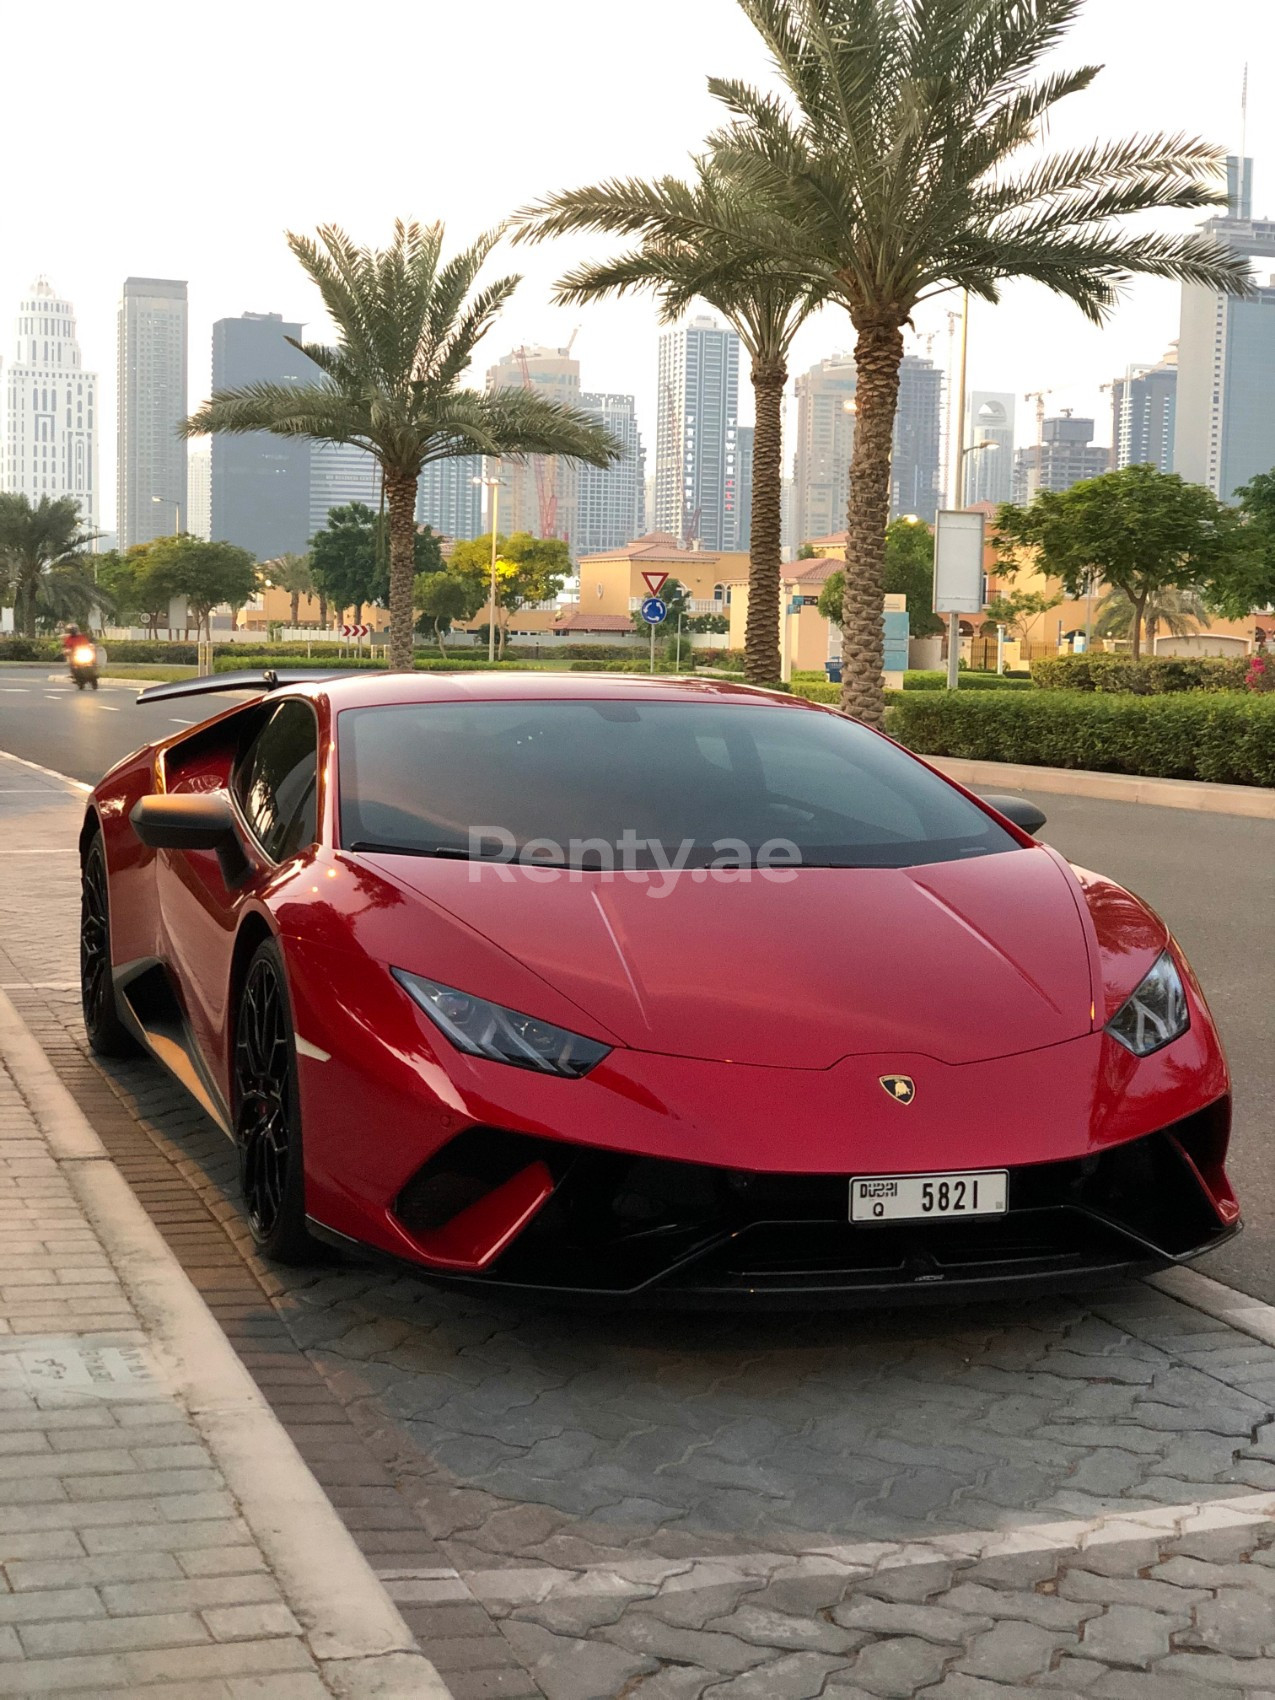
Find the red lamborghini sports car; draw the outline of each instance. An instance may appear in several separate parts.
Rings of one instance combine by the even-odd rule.
[[[879,734],[832,710],[723,682],[546,675],[256,675],[152,687],[142,699],[253,687],[252,699],[121,761],[89,798],[83,833],[82,1002],[92,1046],[108,1056],[140,1043],[180,1080],[237,1145],[247,1216],[265,1255],[299,1261],[316,1238],[373,1251],[458,1282],[617,1299],[807,1303],[1056,1287],[1192,1258],[1238,1231],[1238,1208],[1224,1169],[1231,1113],[1228,1068],[1200,988],[1166,925],[1137,898],[1034,840],[1044,816],[1020,798],[978,798]]]

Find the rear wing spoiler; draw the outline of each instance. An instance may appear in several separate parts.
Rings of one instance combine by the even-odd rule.
[[[266,693],[291,685],[322,682],[344,676],[348,670],[335,671],[318,669],[267,669],[230,672],[156,684],[141,691],[136,700],[140,704],[228,692],[247,691]]]

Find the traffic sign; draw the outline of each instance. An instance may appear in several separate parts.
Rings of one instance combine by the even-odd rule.
[[[665,621],[668,611],[667,604],[658,597],[653,595],[643,601],[641,608],[642,618],[651,626],[657,625]]]
[[[661,591],[670,576],[667,571],[643,571],[641,575],[652,598],[658,598]]]
[[[342,637],[361,639],[368,636],[372,630],[369,624],[343,624],[340,629]]]

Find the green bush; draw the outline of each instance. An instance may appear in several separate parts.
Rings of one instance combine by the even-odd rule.
[[[1018,689],[1032,689],[1031,677],[1020,675],[1013,676],[962,669],[959,676],[959,690]],[[909,670],[904,676],[904,691],[929,691],[944,690],[948,687],[946,670]]]
[[[1032,683],[1043,690],[1151,695],[1163,695],[1197,691],[1234,691],[1243,689],[1250,659],[1247,655],[1234,657],[1146,657],[1134,662],[1131,656],[1093,652],[1087,654],[1050,656],[1031,662]]]
[[[19,636],[1,636],[0,641],[0,662],[20,662],[61,660],[62,655],[60,640],[52,638],[42,638],[30,639]]]
[[[1215,692],[1154,696],[1038,691],[1028,694],[907,693],[896,697],[886,715],[891,735],[920,754],[1258,786],[1275,786],[1275,696]]]

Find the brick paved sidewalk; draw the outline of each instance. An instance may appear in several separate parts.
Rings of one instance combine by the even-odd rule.
[[[446,1691],[167,1248],[0,992],[0,1696],[98,1696],[114,1692],[186,1700],[319,1700],[330,1695],[386,1700],[445,1700]]]

